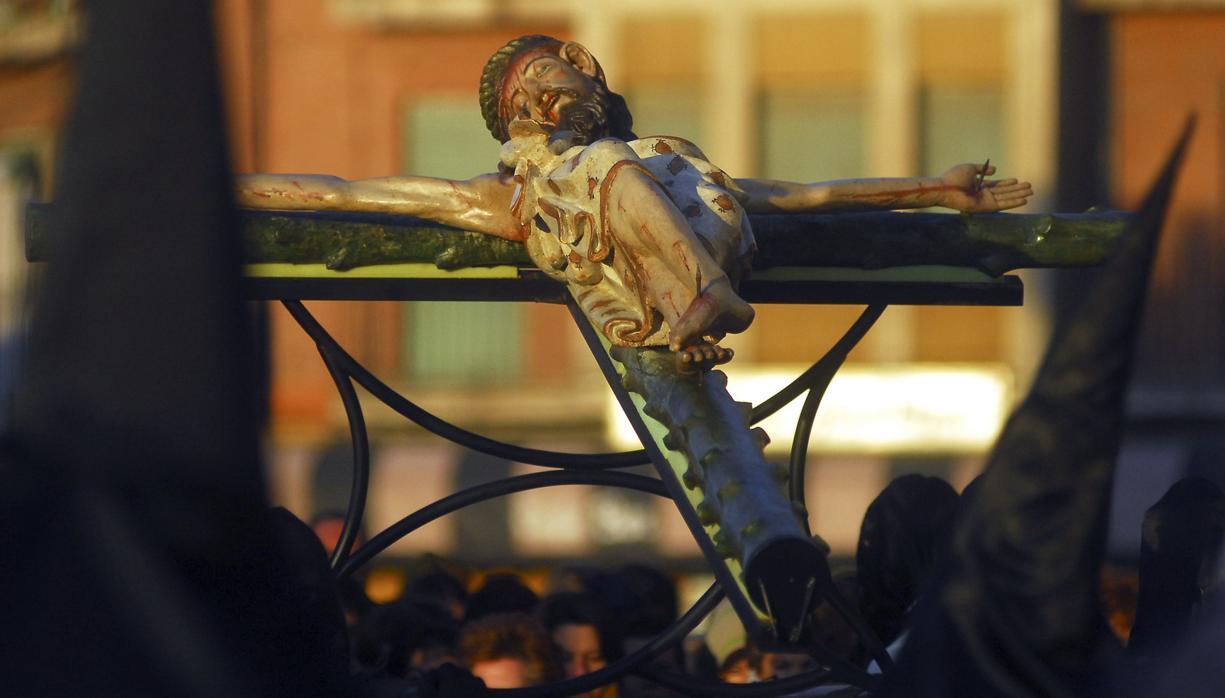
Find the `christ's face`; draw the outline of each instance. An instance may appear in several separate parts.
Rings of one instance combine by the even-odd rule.
[[[597,93],[593,79],[566,60],[551,52],[531,52],[518,60],[510,67],[503,88],[503,100],[508,103],[510,118],[526,118],[557,127],[563,126],[564,108],[573,103],[591,99]]]

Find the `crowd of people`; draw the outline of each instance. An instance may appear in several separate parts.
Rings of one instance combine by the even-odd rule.
[[[600,669],[666,630],[679,614],[676,580],[660,570],[640,564],[609,566],[562,564],[551,571],[537,593],[521,576],[511,572],[475,573],[433,557],[410,575],[397,599],[372,604],[356,579],[340,586],[339,599],[347,620],[352,672],[365,679],[414,679],[449,664],[463,668],[490,688],[522,688],[578,677]],[[822,668],[821,655],[836,655],[872,675],[882,670],[867,648],[877,641],[896,659],[905,643],[914,606],[946,555],[960,510],[975,494],[975,482],[961,494],[941,478],[910,473],[891,481],[866,509],[854,560],[834,569],[835,592],[850,600],[875,637],[868,641],[828,603],[814,606],[805,642],[791,650],[753,646],[729,605],[720,605],[692,637],[653,662],[651,667],[736,684],[782,679]],[[1125,618],[1109,644],[1138,659],[1175,641],[1193,623],[1195,607],[1219,584],[1217,555],[1225,532],[1225,493],[1202,476],[1179,480],[1146,514],[1142,531],[1138,594],[1126,600],[1103,596],[1102,615]],[[582,695],[592,698],[673,695],[667,689],[633,674]],[[315,518],[311,525],[324,545],[335,545],[342,515],[333,511]],[[859,688],[833,684],[800,695],[856,695]]]
[[[678,595],[674,580],[662,571],[645,565],[631,564],[609,567],[580,564],[561,565],[552,571],[539,594],[520,575],[512,572],[475,572],[432,557],[410,576],[396,599],[382,603],[371,603],[358,579],[346,579],[338,587],[338,600],[346,616],[352,672],[365,680],[410,679],[451,664],[464,668],[490,688],[523,688],[593,673],[666,629],[678,617]],[[335,544],[338,514],[330,513],[315,518],[311,525],[325,546]],[[632,680],[620,686],[608,685],[585,694],[594,698],[636,694]],[[680,646],[657,661],[677,671],[687,670],[684,649]],[[701,656],[712,674],[714,660]]]

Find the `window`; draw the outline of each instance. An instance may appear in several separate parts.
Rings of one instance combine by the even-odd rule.
[[[520,376],[523,356],[523,308],[517,303],[429,301],[405,303],[403,366],[408,380],[423,381],[481,383],[514,381]],[[404,112],[404,170],[416,174],[463,179],[497,169],[498,146],[486,129],[478,108],[470,94],[457,96],[438,96],[414,101]]]
[[[1004,92],[1002,86],[966,86],[962,87],[930,85],[923,88],[920,99],[919,172],[924,175],[936,175],[955,164],[966,162],[980,163],[990,158],[999,164],[1008,152],[1004,129]]]
[[[759,171],[766,178],[806,182],[866,176],[864,101],[860,92],[853,89],[795,91],[767,90],[760,96]]]
[[[705,140],[702,127],[703,102],[700,88],[696,85],[657,86],[653,85],[634,88],[624,95],[633,116],[635,133],[640,136],[665,135],[683,138],[701,146]]]
[[[1001,168],[1003,176],[1016,176],[1006,159],[1009,153],[1004,130],[1004,92],[1002,87],[987,85],[944,86],[933,84],[924,87],[920,93],[919,174],[927,176],[939,175],[953,165],[966,162],[981,164],[989,158]],[[917,331],[913,341],[914,359],[922,361],[985,361],[1005,355],[1004,316],[998,308],[956,308],[925,306],[914,310]],[[934,209],[938,212],[947,213],[947,209]]]

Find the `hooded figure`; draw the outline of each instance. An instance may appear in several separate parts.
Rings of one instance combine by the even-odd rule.
[[[912,474],[896,478],[872,502],[865,513],[856,554],[857,571],[860,590],[860,606],[866,620],[884,644],[891,644],[901,633],[920,589],[947,547],[952,531],[958,504],[958,494],[948,483],[936,477]]]
[[[1142,655],[1167,647],[1187,631],[1192,619],[1192,612],[1201,602],[1204,589],[1212,584],[1205,574],[1211,574],[1225,534],[1225,495],[1216,484],[1202,477],[1186,477],[1175,483],[1145,514],[1142,531],[1139,576],[1140,587],[1136,615],[1129,642],[1129,651]]]

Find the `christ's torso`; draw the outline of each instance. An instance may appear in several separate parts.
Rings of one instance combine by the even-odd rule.
[[[708,161],[698,148],[684,139],[662,136],[627,142],[611,138],[563,149],[549,144],[546,132],[522,130],[503,146],[502,164],[514,169],[515,189],[511,211],[526,230],[526,248],[533,262],[548,275],[566,283],[587,316],[615,344],[626,346],[666,345],[668,329],[644,285],[657,282],[636,259],[636,252],[619,241],[617,216],[610,209],[609,189],[627,168],[637,169],[652,178],[683,216],[700,243],[734,283],[746,271],[755,247],[749,222],[735,195],[739,191],[734,180]]]

